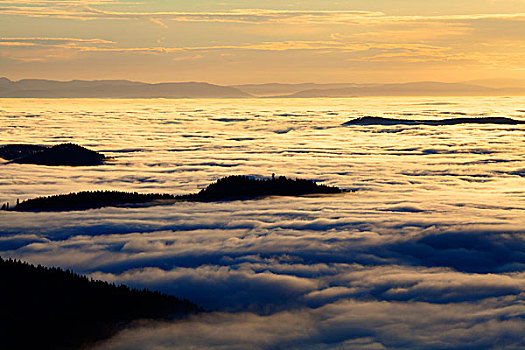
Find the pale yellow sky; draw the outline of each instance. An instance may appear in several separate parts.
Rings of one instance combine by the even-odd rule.
[[[15,0],[0,2],[0,75],[11,79],[42,78],[63,80],[78,79],[127,79],[151,82],[172,81],[205,81],[221,84],[278,82],[397,82],[431,80],[454,81],[487,78],[525,78],[525,0],[449,0],[439,1],[401,0],[351,1],[311,0],[286,2],[271,0],[263,2],[235,0],[189,2],[185,0],[120,1],[104,0]]]

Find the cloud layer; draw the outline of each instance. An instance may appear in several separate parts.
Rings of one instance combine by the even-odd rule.
[[[522,72],[524,47],[521,33],[525,18],[525,4],[501,6],[502,11],[494,13],[494,5],[474,6],[479,12],[441,10],[399,13],[388,3],[381,12],[373,5],[355,4],[353,10],[343,10],[328,4],[322,9],[307,9],[298,7],[234,8],[234,4],[196,9],[141,3],[106,1],[13,1],[0,4],[0,15],[5,21],[6,37],[0,41],[0,57],[4,62],[4,74],[12,78],[39,76],[49,78],[128,78],[148,81],[203,80],[218,83],[242,83],[262,81],[304,81],[305,74],[309,74],[311,81],[379,82],[435,79],[453,81],[499,76],[513,78],[525,77]],[[114,61],[121,63],[104,70],[104,64]],[[67,41],[60,41],[61,36],[72,37]],[[60,28],[67,25],[67,36]],[[253,79],[245,81],[247,74]]]
[[[186,203],[146,208],[107,208],[80,212],[48,213],[0,212],[0,255],[52,266],[56,265],[112,282],[156,289],[191,300],[211,311],[187,320],[162,323],[140,322],[100,346],[105,349],[153,348],[182,349],[309,349],[329,348],[458,349],[523,348],[525,275],[525,245],[523,179],[523,126],[502,125],[410,126],[342,126],[349,119],[365,115],[422,119],[456,115],[525,117],[519,106],[524,98],[372,99],[310,100],[263,99],[251,100],[60,100],[6,100],[0,115],[0,129],[7,143],[30,142],[44,144],[73,141],[114,157],[114,162],[100,167],[60,168],[5,163],[0,174],[0,201],[14,203],[16,199],[82,190],[105,189],[183,194],[196,191],[219,177],[229,174],[269,175],[274,173],[315,179],[357,191],[328,196],[282,197],[219,203]]]

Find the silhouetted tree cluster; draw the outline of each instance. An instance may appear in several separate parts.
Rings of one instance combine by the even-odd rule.
[[[0,157],[10,160],[15,163],[30,164],[58,166],[60,165],[73,166],[82,166],[99,165],[103,164],[106,159],[104,155],[75,144],[69,143],[65,143],[50,147],[31,145],[7,145],[0,148]]]
[[[2,282],[0,289],[1,312],[0,317],[0,349],[73,349],[111,336],[133,321],[140,319],[171,319],[202,311],[199,307],[188,301],[145,289],[141,290],[94,280],[59,268],[47,268],[9,259],[5,260],[0,257],[0,278]]]
[[[169,194],[140,194],[136,192],[104,191],[84,191],[82,192],[65,194],[61,195],[55,195],[30,199],[20,202],[14,209],[18,211],[55,211],[92,209],[110,206],[132,204],[138,204],[164,200],[172,200],[177,197]]]
[[[293,196],[309,194],[330,194],[343,192],[337,187],[329,186],[316,183],[315,181],[302,179],[290,179],[283,176],[275,177],[273,174],[271,179],[266,178],[262,179],[245,176],[236,175],[222,178],[203,189],[199,193],[180,197],[185,199],[201,201],[219,200],[223,200],[245,198],[253,198],[265,196]]]
[[[0,210],[7,211],[11,210],[16,209],[16,205],[17,207],[20,203],[20,201],[17,197],[15,209],[11,207],[9,202],[7,202],[3,203],[1,207],[0,206]]]

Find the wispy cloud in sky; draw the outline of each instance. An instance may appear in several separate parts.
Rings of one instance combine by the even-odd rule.
[[[386,15],[382,12],[372,11],[314,11],[250,9],[236,9],[224,11],[210,11],[188,12],[177,11],[157,12],[121,12],[102,10],[92,6],[106,2],[77,1],[70,2],[54,2],[35,4],[24,3],[0,7],[0,12],[4,14],[33,17],[43,17],[88,20],[103,19],[121,19],[125,20],[144,19],[168,20],[182,22],[214,22],[259,24],[266,23],[303,24],[354,24],[381,23],[419,21],[460,21],[492,19],[524,20],[525,13],[499,14],[440,15],[426,16],[409,15],[405,16],[392,16]]]
[[[166,26],[163,21],[186,22],[236,23],[241,24],[263,24],[267,23],[295,25],[300,24],[313,24],[320,25],[325,24],[364,23],[362,18],[382,16],[380,12],[352,11],[287,11],[252,9],[235,10],[220,12],[113,12],[100,10],[90,6],[66,7],[61,5],[56,7],[39,7],[27,6],[0,7],[0,13],[6,15],[12,15],[41,18],[56,18],[82,20],[95,20],[99,19],[112,20],[147,20],[156,23],[160,22],[162,26]]]

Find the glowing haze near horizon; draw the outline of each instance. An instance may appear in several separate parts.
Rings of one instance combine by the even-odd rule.
[[[524,125],[388,126],[341,126],[344,121],[364,115],[421,119],[460,116],[503,116],[525,120],[525,98],[370,98],[362,99],[133,100],[79,100],[2,99],[0,115],[1,144],[16,143],[53,144],[72,141],[115,158],[109,164],[97,167],[53,167],[3,163],[0,175],[0,202],[81,190],[107,189],[146,192],[190,193],[228,174],[264,175],[277,174],[318,180],[357,192],[323,196],[285,197],[217,203],[184,203],[146,208],[112,208],[62,213],[32,213],[0,212],[0,255],[51,266],[61,266],[99,279],[154,289],[192,300],[212,312],[176,322],[140,323],[99,346],[108,349],[522,349],[525,311],[525,150]]]
[[[2,0],[0,4],[0,75],[13,79],[42,78],[63,80],[76,79],[129,79],[149,82],[174,81],[204,81],[221,84],[274,82],[358,82],[453,81],[492,78],[525,78],[525,45],[523,35],[525,31],[525,0],[463,0],[459,1],[383,0],[366,0],[342,1],[326,0],[284,1],[270,0],[259,2],[242,0],[222,1],[151,0],[145,1],[85,0]]]

